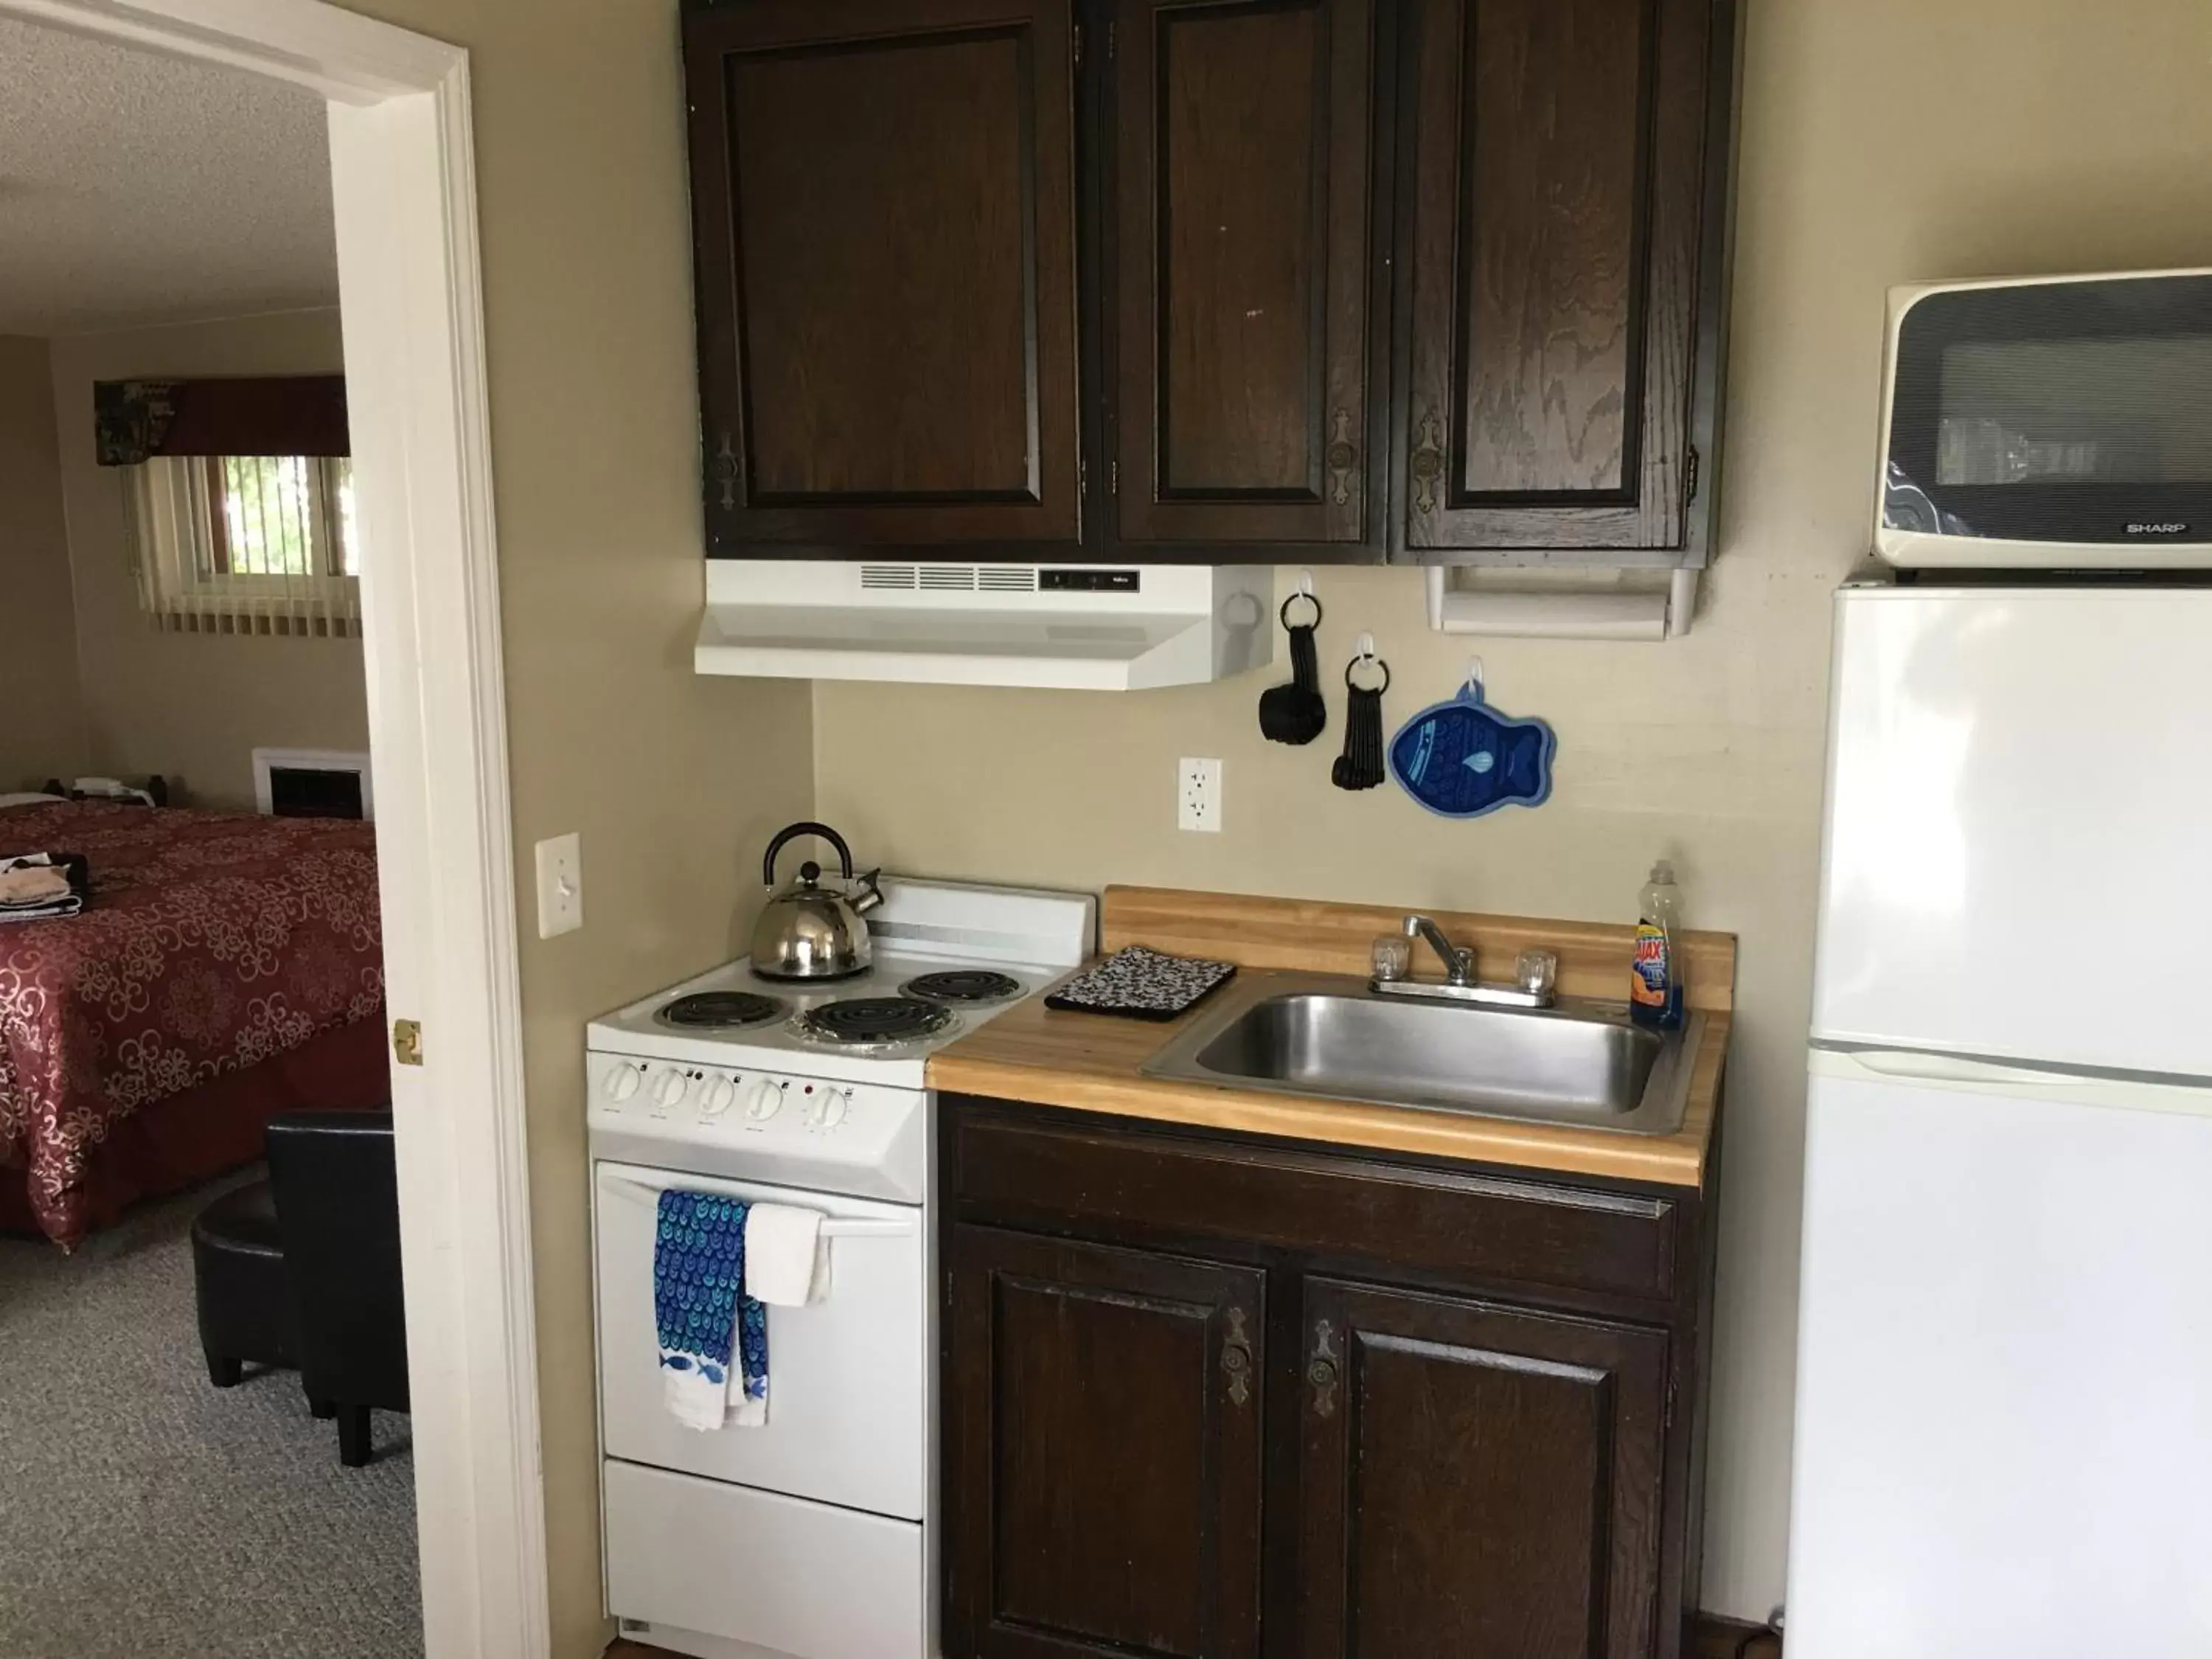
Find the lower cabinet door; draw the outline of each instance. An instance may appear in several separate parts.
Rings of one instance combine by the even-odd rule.
[[[1299,1591],[1303,1659],[1641,1659],[1654,1652],[1668,1340],[1662,1332],[1316,1278],[1304,1283]]]
[[[952,1230],[945,1510],[948,1571],[944,1647],[949,1659],[1256,1659],[1259,1653],[1264,1278],[1256,1269],[963,1225]]]

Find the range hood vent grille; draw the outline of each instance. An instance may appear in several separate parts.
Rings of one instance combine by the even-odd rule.
[[[860,583],[862,591],[878,591],[1032,593],[1040,589],[1037,568],[1019,565],[909,564],[876,564],[862,565]]]

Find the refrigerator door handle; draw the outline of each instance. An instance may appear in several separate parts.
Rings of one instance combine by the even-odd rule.
[[[1878,1049],[1834,1050],[1862,1067],[1881,1077],[1903,1080],[2011,1086],[2055,1086],[2078,1087],[2082,1080],[2079,1075],[1923,1051],[1903,1052]]]
[[[2056,1099],[2083,1105],[2212,1116],[2212,1079],[2156,1073],[2103,1073],[2033,1066],[1935,1052],[1816,1044],[1810,1052],[1810,1066],[1818,1074],[1867,1081],[1913,1084],[1993,1095]]]

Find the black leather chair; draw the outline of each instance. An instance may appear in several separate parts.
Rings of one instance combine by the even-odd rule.
[[[278,1115],[267,1125],[267,1149],[294,1331],[303,1386],[312,1401],[336,1408],[342,1463],[358,1468],[371,1460],[370,1409],[409,1410],[398,1201],[391,1115],[382,1112],[312,1112]]]
[[[198,1323],[210,1381],[218,1389],[233,1387],[241,1380],[244,1363],[288,1369],[297,1364],[285,1279],[283,1247],[270,1184],[264,1180],[231,1190],[210,1203],[196,1216],[191,1231]]]

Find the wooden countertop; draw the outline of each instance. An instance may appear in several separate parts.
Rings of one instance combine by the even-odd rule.
[[[1568,1126],[1526,1123],[1145,1078],[1139,1067],[1213,1005],[1208,1001],[1176,1022],[1157,1023],[1049,1010],[1036,997],[1005,1012],[930,1057],[928,1083],[941,1091],[1314,1142],[1692,1188],[1704,1185],[1731,1026],[1735,941],[1726,934],[1688,933],[1683,940],[1688,1002],[1705,1015],[1682,1129],[1661,1138]],[[1115,887],[1106,892],[1101,931],[1109,952],[1130,943],[1238,962],[1240,981],[1317,972],[1365,975],[1370,942],[1379,933],[1395,932],[1402,912],[1364,907]],[[1632,928],[1436,912],[1436,919],[1456,944],[1475,944],[1486,977],[1503,977],[1520,948],[1539,945],[1559,952],[1563,993],[1619,999],[1629,972]]]

